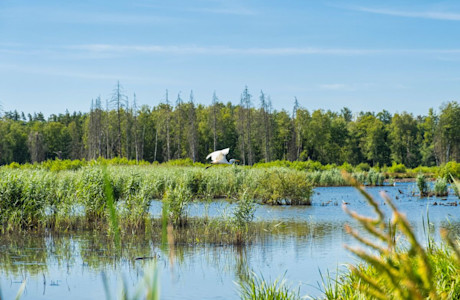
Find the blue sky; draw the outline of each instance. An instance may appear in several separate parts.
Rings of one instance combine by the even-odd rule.
[[[0,0],[0,102],[4,110],[17,110],[27,112],[62,113],[66,110],[87,112],[93,98],[109,99],[118,79],[131,101],[135,92],[138,104],[156,105],[165,99],[165,90],[169,89],[170,101],[175,101],[179,92],[186,101],[192,89],[197,103],[210,104],[214,90],[221,101],[237,103],[246,84],[257,107],[261,90],[271,97],[274,108],[291,110],[296,96],[303,108],[339,111],[345,105],[355,112],[362,110],[400,112],[404,111],[426,115],[430,107],[437,109],[444,102],[460,99],[460,3],[453,1],[286,1],[195,0],[150,1],[144,0],[122,1]]]

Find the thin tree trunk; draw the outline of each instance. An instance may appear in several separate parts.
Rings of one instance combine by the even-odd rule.
[[[155,133],[155,141],[154,156],[154,161],[157,161],[157,153],[158,137],[158,131],[156,128]]]

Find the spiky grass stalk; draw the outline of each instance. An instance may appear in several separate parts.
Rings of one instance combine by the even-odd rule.
[[[434,192],[437,197],[443,197],[448,195],[447,179],[439,177],[435,182],[434,185]]]
[[[237,205],[233,212],[233,215],[231,219],[231,225],[234,229],[236,233],[236,242],[238,245],[243,244],[246,239],[246,236],[248,232],[248,227],[254,218],[255,206],[255,202],[253,197],[245,190],[238,200]]]
[[[368,218],[351,211],[344,207],[345,211],[353,218],[363,225],[366,232],[381,241],[378,244],[366,238],[360,233],[348,227],[347,231],[361,244],[376,250],[378,254],[370,253],[361,248],[346,246],[346,248],[364,261],[375,270],[376,276],[369,276],[355,267],[351,267],[352,273],[364,283],[355,286],[363,295],[380,299],[423,299],[427,297],[431,299],[438,299],[442,298],[433,282],[432,267],[426,251],[417,240],[414,233],[405,216],[401,214],[392,201],[384,192],[380,194],[392,211],[392,217],[390,227],[384,221],[384,213],[371,196],[355,181],[345,174],[344,176],[360,191],[376,213],[377,218]],[[408,251],[401,251],[397,247],[395,240],[388,233],[392,224],[398,230],[408,243]]]
[[[109,211],[110,227],[110,232],[113,233],[115,243],[116,247],[121,248],[120,230],[118,218],[114,202],[113,190],[109,178],[108,173],[106,168],[104,168],[103,171],[104,185],[104,189],[106,198],[107,206]]]
[[[419,190],[420,194],[421,197],[425,197],[428,196],[429,190],[428,184],[427,184],[426,180],[425,175],[421,174],[419,174],[416,179],[417,186]]]
[[[286,281],[283,279],[277,279],[272,282],[267,282],[263,276],[258,276],[254,273],[245,281],[239,283],[240,295],[241,299],[248,300],[257,300],[261,299],[272,300],[292,300],[301,299],[298,292],[294,292],[286,285]]]
[[[458,198],[460,198],[460,181],[459,181],[456,179],[455,178],[451,173],[450,176],[452,180],[452,187],[454,191],[455,195],[457,195]]]

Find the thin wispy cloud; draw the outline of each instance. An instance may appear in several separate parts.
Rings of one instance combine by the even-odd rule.
[[[449,12],[435,11],[410,11],[387,9],[378,8],[360,7],[349,8],[352,10],[376,14],[394,16],[412,18],[418,18],[439,20],[454,21],[460,21],[460,13]]]
[[[319,88],[322,90],[341,91],[351,91],[356,90],[351,86],[346,84],[338,83],[334,83],[332,84],[323,84],[319,85]]]
[[[21,45],[9,46],[4,44],[0,44],[0,53],[15,55],[34,55],[51,56],[55,58],[76,58],[74,59],[96,58],[100,59],[134,55],[224,55],[255,56],[259,55],[264,56],[308,56],[314,55],[337,56],[379,56],[384,55],[391,56],[426,55],[438,59],[441,55],[456,58],[460,53],[460,48],[442,49],[443,48],[423,49],[413,49],[343,48],[301,47],[259,47],[245,48],[222,46],[171,45],[134,45],[112,44],[86,44],[64,45],[51,45],[41,46]]]
[[[446,49],[382,49],[360,48],[332,48],[310,47],[291,47],[257,48],[243,48],[215,46],[187,46],[165,45],[127,45],[105,44],[84,44],[78,45],[65,46],[68,50],[84,51],[92,53],[121,53],[119,54],[142,53],[149,54],[162,53],[192,55],[264,55],[272,56],[307,55],[325,55],[348,56],[377,55],[401,55],[424,54],[460,54],[460,48]]]
[[[241,16],[253,16],[257,14],[255,11],[249,9],[243,8],[191,8],[193,9],[189,9],[189,11],[194,12],[198,12],[214,14],[234,15]]]
[[[186,54],[185,55],[195,54],[212,55],[310,55],[317,54],[340,55],[358,55],[375,54],[387,51],[386,50],[372,49],[352,49],[330,48],[300,47],[265,48],[244,48],[213,46],[190,46],[146,45],[126,45],[104,44],[86,44],[84,45],[79,45],[67,46],[68,49],[92,52],[105,53],[155,53]]]
[[[219,0],[215,1],[203,1],[204,6],[199,6],[195,5],[187,10],[193,12],[198,12],[212,14],[232,15],[239,16],[253,16],[259,13],[255,10],[248,7],[249,2],[243,1],[238,1]]]
[[[41,23],[45,22],[49,23],[70,24],[100,24],[123,25],[139,25],[148,24],[169,23],[182,21],[182,19],[173,17],[166,16],[152,15],[139,13],[135,14],[131,13],[108,12],[101,12],[82,10],[69,10],[62,8],[38,7],[31,6],[29,7],[21,7],[13,7],[0,9],[0,18],[4,20],[10,19],[14,21],[18,15],[22,18],[27,18],[29,21]]]

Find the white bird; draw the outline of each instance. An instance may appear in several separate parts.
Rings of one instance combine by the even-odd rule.
[[[226,156],[229,152],[230,148],[226,148],[221,150],[215,151],[209,154],[206,158],[207,159],[211,159],[211,163],[214,165],[217,164],[232,164],[236,162],[239,162],[239,160],[234,159],[230,159],[230,161],[227,161]],[[208,168],[212,166],[212,165],[207,167],[205,168]]]

